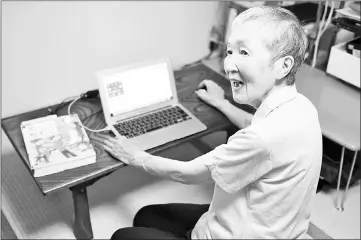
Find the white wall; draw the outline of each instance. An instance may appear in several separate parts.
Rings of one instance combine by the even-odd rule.
[[[169,56],[175,68],[198,59],[202,57],[208,53],[208,40],[211,27],[214,21],[216,9],[218,3],[214,1],[203,2],[149,1],[108,1],[104,2],[90,1],[66,1],[62,2],[24,1],[2,2],[2,117],[32,110],[62,101],[65,97],[72,96],[97,87],[94,75],[96,70],[113,67],[135,61],[140,61],[161,56]]]
[[[138,2],[112,1],[102,2],[88,1],[78,2],[8,1],[2,3],[2,118],[58,103],[66,97],[76,95],[88,90],[97,88],[94,74],[97,70],[166,55],[170,57],[175,68],[198,59],[206,55],[209,35],[214,19],[218,3],[214,1],[204,2],[181,2],[167,1],[152,2],[144,1]],[[140,207],[150,203],[173,202],[208,202],[212,193],[212,186],[185,186],[150,176],[146,173],[129,168],[121,170],[99,181],[88,189],[90,210],[94,233],[94,238],[109,238],[118,227],[130,225],[134,214]],[[1,165],[5,170],[2,177],[4,191],[2,209],[19,238],[50,238],[57,236],[74,237],[71,229],[73,213],[70,191],[65,190],[46,197],[42,196],[35,183],[31,179],[9,140],[2,131],[1,141],[2,148]],[[200,153],[188,156],[192,149],[188,149],[169,153],[174,158],[191,158]],[[46,205],[50,212],[42,209]],[[36,206],[27,207],[30,202]],[[134,186],[133,182],[139,182],[138,186]],[[106,210],[110,206],[111,212]]]

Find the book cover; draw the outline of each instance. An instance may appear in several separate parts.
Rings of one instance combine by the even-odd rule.
[[[27,121],[21,122],[21,129],[25,145],[28,155],[30,166],[34,173],[34,177],[42,176],[85,165],[95,163],[96,159],[96,154],[87,134],[81,125],[80,120],[77,114],[72,114],[58,117],[54,115]]]

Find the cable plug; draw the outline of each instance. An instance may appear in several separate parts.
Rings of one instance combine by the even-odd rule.
[[[49,112],[49,114],[53,115],[51,114],[55,114],[55,113],[50,107],[48,109],[47,107],[47,111]]]
[[[82,99],[83,98],[96,98],[98,96],[99,92],[100,91],[96,89],[96,90],[87,91],[87,92],[80,95]]]

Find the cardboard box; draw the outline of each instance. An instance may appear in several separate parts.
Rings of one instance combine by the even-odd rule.
[[[346,52],[346,46],[348,42],[343,42],[332,47],[331,50],[326,71],[328,73],[342,80],[360,88],[360,58],[351,54]]]

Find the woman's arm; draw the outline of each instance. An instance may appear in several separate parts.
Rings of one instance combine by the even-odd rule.
[[[196,158],[195,160],[185,162],[156,156],[150,155],[150,157],[144,161],[144,163],[140,165],[145,171],[153,175],[165,178],[171,179],[171,180],[185,184],[196,184],[213,182],[209,169],[205,166],[203,162]]]
[[[214,82],[210,80],[203,80],[199,85],[200,89],[196,91],[197,96],[208,104],[216,108],[220,111],[234,124],[239,128],[242,129],[249,126],[251,122],[253,115],[244,111],[233,105],[224,97],[224,90],[218,85]]]
[[[253,116],[253,115],[233,105],[226,99],[224,101],[220,101],[217,105],[216,108],[220,111],[235,125],[239,128],[242,129],[248,127],[251,123]]]
[[[124,163],[135,167],[140,168],[153,175],[173,180],[185,184],[195,184],[211,182],[213,181],[209,169],[204,164],[201,159],[196,159],[186,162],[165,158],[152,155],[140,149],[126,141],[127,138],[117,139],[107,136],[103,136],[101,141],[104,145],[104,149],[114,157]]]

